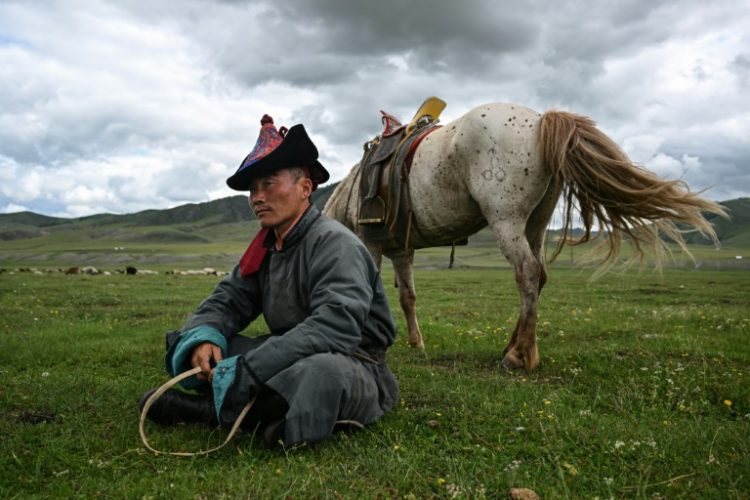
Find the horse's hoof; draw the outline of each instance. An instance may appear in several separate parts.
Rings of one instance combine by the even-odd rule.
[[[422,351],[426,350],[425,349],[425,346],[422,340],[421,340],[417,342],[409,341],[408,343],[409,347],[418,349]]]
[[[511,355],[505,355],[502,359],[501,364],[505,369],[512,370],[518,370],[523,368],[523,363],[518,360],[513,360]]]

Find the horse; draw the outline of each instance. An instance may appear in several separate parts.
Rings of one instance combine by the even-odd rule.
[[[703,212],[727,216],[722,206],[692,191],[683,180],[666,180],[632,162],[613,140],[603,133],[590,118],[570,112],[552,110],[542,113],[512,103],[483,104],[426,136],[415,151],[406,187],[411,201],[411,227],[406,245],[390,240],[378,242],[363,240],[380,269],[383,254],[393,262],[401,305],[406,317],[409,346],[425,349],[416,313],[416,297],[412,266],[415,249],[447,245],[472,235],[489,224],[499,249],[512,266],[520,298],[520,310],[515,328],[502,353],[502,363],[506,368],[532,370],[540,363],[536,337],[537,306],[541,290],[547,281],[544,250],[546,229],[562,196],[562,237],[548,262],[553,262],[565,244],[577,245],[602,237],[598,246],[607,252],[598,263],[597,274],[611,268],[618,260],[623,238],[635,248],[630,260],[643,260],[647,251],[653,252],[655,265],[659,267],[670,249],[662,236],[668,237],[689,255],[682,234],[692,227],[718,245],[717,235]],[[360,164],[356,164],[339,184],[322,210],[362,237],[362,226],[358,223]],[[570,236],[574,221],[583,225],[583,234],[575,239]]]

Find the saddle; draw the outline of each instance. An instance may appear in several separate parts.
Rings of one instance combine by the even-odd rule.
[[[408,179],[413,157],[420,142],[430,133],[438,128],[439,115],[446,106],[445,102],[434,96],[426,99],[410,122],[404,125],[391,114],[381,111],[384,130],[372,140],[364,144],[364,153],[360,163],[361,173],[359,189],[360,199],[358,222],[361,226],[363,235],[366,240],[379,243],[391,240],[402,248],[409,247],[411,227],[411,207],[408,188]]]

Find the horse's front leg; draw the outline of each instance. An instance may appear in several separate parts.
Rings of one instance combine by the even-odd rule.
[[[389,256],[392,261],[399,290],[400,303],[406,317],[408,333],[408,344],[412,347],[416,347],[420,349],[424,349],[424,344],[416,313],[416,295],[413,276],[413,260],[414,250],[408,251],[405,250]]]

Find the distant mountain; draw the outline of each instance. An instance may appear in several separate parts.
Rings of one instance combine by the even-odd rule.
[[[707,218],[714,226],[716,233],[723,245],[741,247],[750,245],[750,198],[737,198],[739,199],[730,200],[720,203],[727,209],[730,219],[728,220],[715,215],[709,215]],[[707,244],[709,242],[699,234],[688,234],[685,239],[688,243],[699,244]]]
[[[205,237],[194,233],[199,229],[210,227],[215,230],[219,226],[251,221],[255,218],[248,205],[248,196],[238,195],[202,203],[191,203],[168,209],[152,209],[130,214],[100,214],[77,218],[60,218],[41,215],[30,212],[23,212],[8,214],[0,214],[0,240],[11,240],[35,238],[77,230],[82,239],[95,239],[103,237],[128,241],[206,241]],[[337,184],[322,187],[314,192],[312,198],[313,203],[321,209],[332,193]],[[151,228],[151,231],[128,231],[134,228]]]
[[[254,224],[254,217],[248,206],[247,196],[238,195],[203,203],[193,203],[162,210],[148,210],[125,215],[101,214],[78,218],[55,218],[28,212],[9,214],[0,214],[0,241],[27,240],[39,241],[38,245],[44,245],[46,241],[86,241],[97,240],[117,242],[207,243],[229,240],[246,241],[252,230],[247,223]],[[750,247],[750,197],[721,202],[729,210],[731,221],[714,216],[709,216],[724,246]],[[336,187],[336,183],[321,188],[313,193],[313,203],[321,209]],[[480,244],[490,244],[495,240],[489,231],[485,230],[472,237],[472,242]],[[685,236],[688,243],[697,244],[711,243],[697,233],[690,233]],[[557,233],[551,230],[548,238],[551,242]]]

